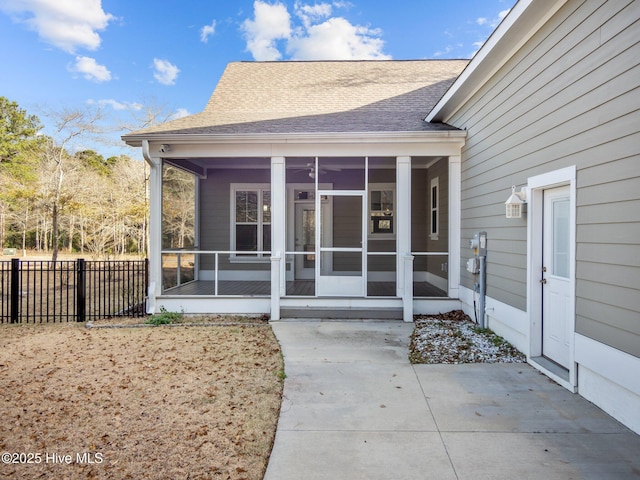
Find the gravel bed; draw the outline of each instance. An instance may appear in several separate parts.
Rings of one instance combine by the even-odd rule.
[[[410,343],[410,362],[417,364],[451,364],[474,363],[526,363],[526,357],[508,342],[488,329],[480,329],[463,311],[453,311],[447,313],[435,315],[416,315],[415,320],[415,326]]]

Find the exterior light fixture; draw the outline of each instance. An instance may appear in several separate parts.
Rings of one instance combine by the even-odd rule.
[[[523,187],[519,192],[516,192],[516,187],[514,184],[512,187],[512,192],[510,196],[505,203],[506,209],[506,218],[521,218],[523,211],[523,207],[526,202],[526,192]]]
[[[170,145],[166,144],[162,144],[159,151],[161,153],[165,153],[170,151],[171,149]]]

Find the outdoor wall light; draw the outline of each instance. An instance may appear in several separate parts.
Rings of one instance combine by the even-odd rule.
[[[170,145],[166,144],[162,144],[159,151],[161,153],[165,153],[170,151],[171,149]]]
[[[516,192],[516,187],[514,184],[512,187],[512,192],[510,196],[505,203],[506,207],[506,218],[521,218],[523,211],[523,207],[526,202],[526,192],[523,186],[519,192]]]

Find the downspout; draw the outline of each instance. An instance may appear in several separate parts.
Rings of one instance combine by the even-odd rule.
[[[149,142],[148,140],[142,140],[142,152],[144,160],[148,163],[151,168],[154,166],[150,155]]]

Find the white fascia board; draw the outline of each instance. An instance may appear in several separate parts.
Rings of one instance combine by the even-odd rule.
[[[144,140],[158,144],[233,144],[238,143],[267,144],[324,143],[398,143],[415,142],[419,143],[430,142],[464,142],[467,132],[460,130],[450,130],[448,131],[399,132],[375,132],[315,133],[308,133],[294,134],[290,133],[274,134],[178,134],[174,133],[143,135],[130,135],[121,137],[130,147],[142,147]]]
[[[519,0],[483,45],[460,75],[426,117],[425,122],[446,122],[487,82],[568,0]]]

